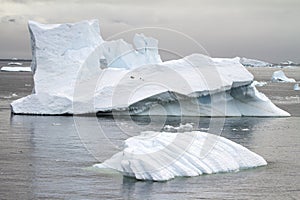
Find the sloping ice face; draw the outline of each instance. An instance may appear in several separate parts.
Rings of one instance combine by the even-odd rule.
[[[222,137],[207,133],[196,131],[180,133],[158,132],[147,131],[138,136],[131,137],[125,141],[124,149],[110,158],[99,164],[95,164],[94,167],[101,168],[108,168],[116,170],[126,176],[133,177],[139,180],[164,181],[177,177],[184,176],[196,176],[204,174],[209,174],[223,172],[231,172],[261,166],[267,165],[267,162],[260,156],[240,145]]]
[[[256,90],[255,86],[251,85],[253,77],[240,63],[239,58],[228,59],[212,58],[199,54],[194,54],[181,59],[162,62],[158,52],[158,41],[153,38],[138,34],[134,37],[134,47],[123,40],[103,41],[97,19],[70,24],[41,24],[30,20],[29,25],[33,58],[32,69],[34,76],[34,90],[31,95],[17,100],[11,103],[12,112],[16,114],[76,114],[109,112],[121,114],[150,115],[221,116],[289,116],[289,114],[275,106],[266,96]]]

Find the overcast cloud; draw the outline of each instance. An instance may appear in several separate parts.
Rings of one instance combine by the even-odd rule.
[[[99,19],[102,35],[104,39],[120,32],[136,28],[149,27],[160,27],[172,29],[183,33],[193,38],[204,47],[209,54],[214,57],[230,57],[241,56],[275,62],[286,60],[292,60],[300,63],[300,0],[294,0],[209,0],[188,0],[180,1],[176,0],[158,1],[119,0],[115,1],[103,0],[68,1],[50,0],[45,1],[23,0],[0,0],[0,58],[18,57],[23,58],[31,58],[30,41],[26,23],[29,19],[38,21],[42,23],[53,23],[74,22],[86,19]],[[185,55],[195,52],[199,52],[199,48],[185,39],[179,39],[178,35],[165,32],[152,34],[159,39],[163,49],[177,49],[180,54]]]

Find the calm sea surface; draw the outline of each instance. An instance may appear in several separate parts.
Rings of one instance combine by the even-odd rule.
[[[11,115],[9,106],[10,102],[30,93],[33,86],[31,73],[24,73],[0,72],[0,199],[181,199],[300,199],[300,108],[299,91],[293,91],[293,84],[269,83],[265,86],[260,88],[272,101],[292,114],[292,117],[284,118],[260,118],[252,117],[217,119],[203,118],[168,118],[168,124],[178,125],[180,121],[187,122],[200,121],[195,127],[199,130],[206,131],[212,121],[225,121],[221,135],[246,147],[264,157],[268,161],[268,166],[232,173],[225,173],[187,178],[178,178],[165,182],[138,181],[110,171],[105,172],[95,170],[90,166],[108,158],[118,151],[123,140],[137,133],[130,119],[122,118],[116,121],[110,117],[37,116],[15,116]],[[251,69],[257,80],[263,80],[268,81],[274,69]],[[300,81],[300,69],[287,69],[287,75]],[[149,119],[144,117],[135,117],[134,122],[140,126],[148,125]],[[159,127],[160,118],[155,118],[147,129],[155,129]],[[84,139],[87,134],[96,140]]]

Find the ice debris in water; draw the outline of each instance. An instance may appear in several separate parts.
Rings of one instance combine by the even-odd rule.
[[[177,127],[176,127],[169,125],[165,125],[163,129],[164,131],[169,132],[189,132],[193,130],[193,125],[195,124],[191,123],[187,123],[185,124],[179,123],[181,124]]]
[[[259,87],[261,87],[267,85],[267,82],[263,81],[253,81],[252,85]]]

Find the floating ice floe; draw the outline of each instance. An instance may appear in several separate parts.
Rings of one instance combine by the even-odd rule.
[[[240,62],[243,66],[252,67],[272,67],[272,64],[267,62],[258,60],[245,58],[243,57],[244,58],[240,58]]]
[[[139,180],[164,181],[177,177],[183,176],[185,177],[202,175],[203,174],[210,174],[222,172],[235,172],[244,169],[267,165],[267,162],[260,156],[240,145],[225,138],[204,132],[196,131],[180,133],[158,132],[147,131],[138,136],[132,137],[126,140],[123,150],[102,163],[93,165],[94,167],[101,168],[108,168],[116,170],[120,172],[125,176],[133,177]]]
[[[299,63],[295,63],[292,61],[287,60],[287,61],[280,62],[280,65],[285,66],[299,66]]]
[[[272,82],[296,82],[295,79],[291,78],[288,78],[282,70],[278,70],[280,71],[275,71],[272,76]]]
[[[163,131],[170,132],[181,132],[192,131],[193,129],[193,123],[189,123],[183,124],[179,123],[181,124],[177,127],[176,127],[169,125],[165,125],[163,129],[165,130]]]
[[[8,65],[12,65],[21,66],[23,65],[23,63],[17,62],[9,62]]]
[[[158,41],[138,33],[134,38],[135,48],[123,40],[111,41],[104,41],[100,34],[100,30],[97,19],[70,24],[51,24],[47,25],[29,21],[33,59],[31,67],[34,74],[34,87],[33,94],[15,101],[11,103],[12,112],[16,114],[73,114],[118,112],[118,114],[155,115],[214,116],[289,116],[289,114],[275,106],[265,95],[257,91],[254,85],[250,85],[253,81],[253,75],[242,66],[239,58],[213,58],[199,54],[193,54],[181,59],[162,62],[158,53]]]
[[[261,87],[267,85],[267,82],[263,81],[253,81],[252,85],[254,86]]]
[[[298,83],[294,85],[294,89],[295,91],[299,91],[300,89],[299,84]]]
[[[1,68],[1,71],[14,72],[31,72],[31,68],[29,67],[13,67],[5,66]]]

